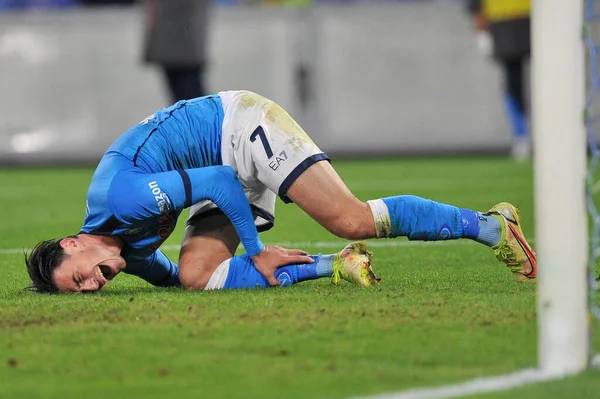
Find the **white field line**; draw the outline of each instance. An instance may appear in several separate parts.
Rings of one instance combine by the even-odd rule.
[[[562,378],[566,375],[547,372],[537,369],[526,369],[507,374],[490,377],[477,378],[461,383],[432,388],[420,388],[403,391],[395,393],[390,393],[358,398],[354,399],[441,399],[461,397],[471,395],[501,391],[520,387],[528,384],[537,383]],[[596,355],[592,360],[592,367],[600,367],[600,355]]]
[[[401,178],[399,179],[391,179],[371,180],[367,181],[363,180],[345,180],[346,184],[351,191],[360,190],[379,190],[383,187],[390,189],[396,189],[403,192],[412,192],[421,190],[436,191],[441,191],[456,188],[456,184],[452,181],[444,178],[430,178],[426,179],[408,178]],[[495,189],[500,184],[510,182],[511,188],[524,189],[531,189],[531,183],[525,182],[518,182],[517,187],[514,182],[508,178],[499,183],[498,178],[493,179],[483,180],[477,180],[477,188],[484,191],[490,189]]]
[[[427,242],[422,241],[392,240],[386,240],[368,241],[369,247],[407,247],[427,245],[456,245],[475,244],[475,242],[470,240],[429,241]],[[272,245],[278,245],[287,248],[293,248],[302,249],[306,247],[315,248],[342,248],[351,241],[343,240],[335,241],[291,241],[269,242],[265,242],[265,244]],[[30,248],[10,248],[6,249],[0,249],[0,255],[9,254],[21,254],[25,251],[29,251]],[[164,245],[159,248],[167,251],[180,249],[180,245]]]

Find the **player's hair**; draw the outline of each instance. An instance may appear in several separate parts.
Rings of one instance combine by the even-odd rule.
[[[24,289],[40,293],[57,293],[59,290],[53,278],[53,272],[68,256],[60,244],[61,239],[41,241],[33,248],[29,254],[25,253],[25,261],[28,273],[33,283]],[[74,238],[75,236],[68,236]]]

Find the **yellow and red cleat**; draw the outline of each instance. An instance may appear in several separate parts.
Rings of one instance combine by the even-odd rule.
[[[337,286],[342,279],[360,286],[371,286],[377,284],[382,280],[375,275],[371,266],[372,253],[368,250],[366,241],[349,243],[345,248],[336,255],[333,264],[333,270],[332,283]]]
[[[485,215],[493,216],[500,221],[502,228],[501,238],[498,244],[492,248],[498,260],[506,264],[510,271],[514,273],[519,281],[535,279],[537,275],[537,267],[536,254],[527,242],[524,236],[521,226],[521,217],[518,208],[511,204],[506,202],[502,202],[491,208]]]

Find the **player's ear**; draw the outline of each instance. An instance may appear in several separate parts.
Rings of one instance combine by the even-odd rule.
[[[63,238],[60,242],[60,245],[63,249],[77,247],[79,244],[78,240],[76,238],[72,237],[65,237],[67,238]]]

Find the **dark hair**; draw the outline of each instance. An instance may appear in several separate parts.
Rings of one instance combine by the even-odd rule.
[[[32,281],[32,285],[25,288],[40,293],[55,293],[59,291],[53,278],[53,272],[68,256],[60,244],[61,239],[43,241],[39,243],[33,248],[29,254],[25,253],[25,261],[28,273]]]

